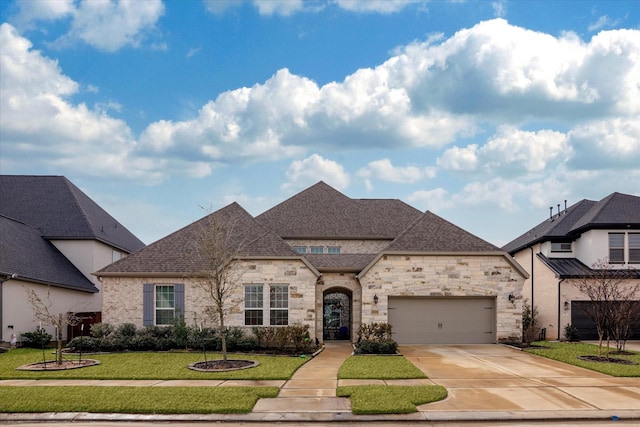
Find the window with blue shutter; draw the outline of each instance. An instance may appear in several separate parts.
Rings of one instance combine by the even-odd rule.
[[[143,326],[149,326],[156,325],[160,326],[173,324],[175,319],[176,315],[184,316],[185,307],[184,296],[184,284],[175,284],[171,285],[161,284],[144,284],[143,292]]]

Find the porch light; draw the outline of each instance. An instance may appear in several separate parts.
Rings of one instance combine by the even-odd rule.
[[[564,310],[567,311],[569,310],[570,306],[569,302],[567,301],[565,301],[564,304]]]
[[[510,293],[508,297],[508,299],[510,303],[514,303],[515,299],[515,295],[514,297],[513,293]]]
[[[374,294],[373,300],[375,305],[376,304],[377,305],[379,299],[377,295],[378,294]]]

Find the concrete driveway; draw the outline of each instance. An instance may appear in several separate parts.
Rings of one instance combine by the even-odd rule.
[[[450,395],[443,401],[418,407],[420,411],[591,411],[610,410],[613,416],[618,411],[640,411],[640,378],[616,378],[581,368],[568,365],[501,345],[426,345],[422,346],[400,346],[399,351],[426,374],[433,383],[446,387]]]

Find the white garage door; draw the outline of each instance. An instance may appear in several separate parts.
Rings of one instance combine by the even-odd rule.
[[[435,298],[413,297],[389,297],[389,312],[388,321],[392,326],[394,340],[400,344],[432,344],[495,343],[495,298]]]

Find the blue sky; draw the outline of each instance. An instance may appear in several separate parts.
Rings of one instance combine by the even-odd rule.
[[[640,6],[637,1],[505,1],[189,0],[94,0],[0,1],[0,173],[65,175],[147,244],[235,200],[255,216],[321,179],[352,198],[399,198],[421,210],[429,210],[498,246],[506,243],[549,216],[549,206],[572,204],[584,198],[598,200],[615,191],[640,196]]]

